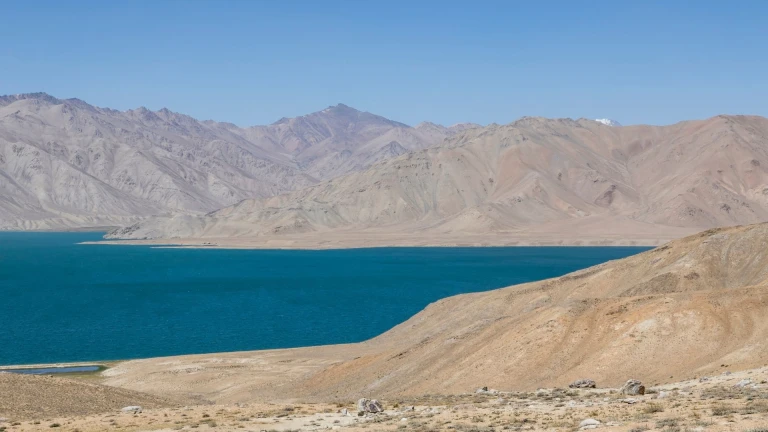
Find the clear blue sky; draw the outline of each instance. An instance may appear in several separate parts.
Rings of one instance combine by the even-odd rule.
[[[44,91],[61,98],[78,97],[96,105],[124,109],[146,106],[151,109],[167,108],[197,117],[249,125],[270,123],[281,117],[305,114],[339,102],[411,124],[424,120],[447,124],[466,121],[507,123],[527,114],[554,117],[611,117],[625,124],[643,123],[662,124],[725,113],[768,114],[768,1],[479,1],[287,1],[38,1],[0,3],[0,95]]]

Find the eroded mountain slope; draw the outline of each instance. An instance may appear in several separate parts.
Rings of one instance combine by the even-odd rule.
[[[59,99],[41,93],[0,97],[0,229],[28,229],[125,224],[151,215],[201,214],[250,198],[263,198],[310,186],[322,179],[364,168],[380,160],[438,144],[461,128],[435,128],[425,131],[341,105],[305,116],[282,120],[272,125],[243,128],[230,124],[199,120],[164,109],[155,112],[144,108],[122,112],[93,106],[76,99]]]
[[[768,220],[768,181],[765,168],[768,163],[768,120],[762,117],[720,116],[702,121],[691,121],[663,127],[645,126],[611,127],[589,120],[525,118],[505,126],[493,125],[463,132],[439,147],[415,152],[379,162],[363,170],[290,193],[264,199],[246,200],[202,217],[149,220],[110,234],[115,238],[211,238],[272,236],[284,234],[337,232],[350,230],[441,235],[452,234],[517,233],[542,228],[565,235],[578,219],[595,231],[587,234],[599,238],[603,230],[632,236],[635,231],[658,225],[660,232],[670,227],[694,230]]]

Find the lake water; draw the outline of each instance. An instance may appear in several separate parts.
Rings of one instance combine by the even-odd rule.
[[[51,367],[33,368],[11,369],[2,369],[2,372],[31,375],[67,374],[96,372],[104,369],[100,366],[94,365],[88,365],[84,366]]]
[[[641,252],[647,248],[617,247],[419,248],[386,248],[320,251],[169,249],[136,246],[76,245],[80,241],[99,240],[101,233],[0,233],[0,365],[137,358],[180,354],[293,347],[362,341],[377,335],[402,322],[432,302],[454,294],[481,291],[560,275],[582,268]]]

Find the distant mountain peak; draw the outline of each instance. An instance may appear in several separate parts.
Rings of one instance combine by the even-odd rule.
[[[17,101],[24,100],[38,100],[54,104],[58,104],[62,102],[61,100],[50,95],[44,92],[37,92],[33,93],[27,93],[8,95],[4,95],[0,96],[0,105],[6,105]]]
[[[611,119],[605,118],[602,118],[598,119],[593,120],[600,123],[601,123],[605,125],[615,127],[622,126],[619,122]]]
[[[347,115],[358,115],[363,113],[363,112],[354,108],[349,106],[342,103],[338,103],[338,104],[330,106],[323,110],[309,115],[318,114],[324,114]]]
[[[281,118],[274,122],[269,125],[279,125],[285,123],[286,123],[292,119],[288,117],[281,117]]]
[[[338,104],[329,106],[322,110],[295,117],[285,117],[281,118],[270,125],[271,126],[290,124],[297,122],[308,121],[312,122],[317,121],[325,122],[327,121],[336,122],[340,121],[354,123],[361,122],[385,124],[398,127],[410,127],[407,125],[366,111],[362,111],[339,102]]]
[[[435,129],[442,130],[447,129],[446,127],[440,124],[435,123],[427,121],[424,121],[414,126],[414,128],[419,129]]]
[[[482,125],[474,123],[468,122],[464,122],[466,123],[457,123],[452,125],[448,127],[449,129],[457,131],[461,131],[469,129],[478,128],[482,127]]]

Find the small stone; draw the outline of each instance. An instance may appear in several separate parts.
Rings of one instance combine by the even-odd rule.
[[[621,394],[632,395],[645,395],[645,386],[639,380],[629,379],[620,390]]]
[[[405,418],[401,418],[401,422],[405,422],[409,420],[408,419],[404,417]]]
[[[709,377],[704,376],[706,377],[702,377],[697,380],[701,383],[709,381]]]
[[[569,384],[569,388],[596,388],[596,383],[594,380],[588,379],[582,379],[573,382]]]
[[[344,416],[349,416],[349,414],[348,409],[345,408],[341,410],[341,414]]]
[[[751,379],[744,379],[734,385],[734,387],[741,388],[745,387],[751,384],[753,384],[752,383]]]
[[[663,399],[669,396],[669,392],[665,391],[659,391],[657,395],[658,400],[659,399]]]
[[[621,402],[628,404],[634,404],[638,402],[638,400],[631,398],[625,398],[627,399],[622,399]]]
[[[477,394],[483,393],[487,393],[489,391],[487,386],[483,386],[485,387],[478,388],[475,393],[479,393]]]
[[[122,412],[128,412],[139,413],[142,411],[142,407],[140,406],[128,406],[121,409]]]
[[[579,424],[579,428],[582,429],[593,429],[598,427],[601,423],[600,421],[593,419],[589,418],[584,420]]]

